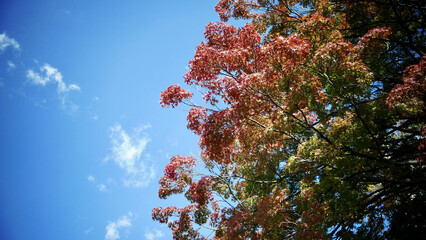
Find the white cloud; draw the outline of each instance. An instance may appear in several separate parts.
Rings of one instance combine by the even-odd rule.
[[[91,232],[93,231],[93,227],[91,227],[89,228],[84,231],[85,236],[86,235],[87,235]]]
[[[7,61],[7,65],[8,65],[7,71],[11,71],[16,68],[16,65],[11,61]]]
[[[133,130],[133,134],[129,135],[125,130],[124,131],[119,123],[110,128],[111,132],[110,138],[112,146],[111,150],[111,154],[107,156],[106,161],[111,160],[126,172],[126,178],[123,182],[125,186],[146,187],[155,176],[154,166],[152,164],[149,168],[144,160],[142,160],[142,154],[144,151],[149,140],[142,132],[145,129],[151,127],[148,125],[142,126]]]
[[[97,186],[98,190],[102,192],[107,191],[107,188],[105,184],[98,184]]]
[[[144,235],[146,240],[153,240],[157,238],[160,238],[164,236],[164,233],[163,232],[158,230],[154,230],[154,233],[149,231],[144,234],[146,235]]]
[[[1,35],[0,33],[0,51],[2,51],[9,47],[11,47],[15,49],[15,50],[19,50],[20,48],[20,46],[18,42],[14,39],[7,36],[6,33],[2,33]]]
[[[89,180],[87,181],[94,183],[95,182],[95,178],[91,175],[89,175],[87,179]]]
[[[123,228],[129,228],[132,226],[131,219],[130,219],[133,215],[130,211],[128,214],[123,216],[120,218],[115,222],[110,222],[106,227],[106,231],[105,240],[115,240],[120,238],[120,234],[119,230]]]
[[[33,84],[45,86],[48,83],[52,82],[57,84],[57,91],[62,94],[71,91],[79,91],[80,87],[79,86],[75,84],[71,84],[67,85],[63,80],[63,77],[61,73],[56,68],[52,67],[48,64],[44,64],[40,69],[40,73],[35,72],[31,69],[27,71],[27,78],[31,79]]]
[[[67,108],[71,113],[76,112],[79,108],[79,106],[67,100],[69,92],[74,91],[80,91],[80,87],[75,84],[67,84],[63,81],[63,77],[61,73],[57,69],[53,67],[48,64],[44,64],[40,69],[40,72],[36,72],[30,68],[27,72],[27,77],[31,82],[32,84],[37,85],[45,86],[50,83],[57,84],[57,92],[61,100],[62,107]]]
[[[98,184],[97,183],[97,182],[94,176],[90,175],[87,178],[89,182],[97,186],[95,187],[101,192],[107,192],[108,190],[107,185],[102,183]],[[107,183],[110,184],[112,180],[108,178]]]
[[[120,167],[124,169],[129,173],[136,173],[138,170],[136,164],[141,155],[145,148],[147,143],[148,143],[148,139],[143,137],[139,138],[138,136],[132,137],[127,134],[118,123],[115,126],[111,128],[111,132],[112,152],[113,153],[112,158]]]

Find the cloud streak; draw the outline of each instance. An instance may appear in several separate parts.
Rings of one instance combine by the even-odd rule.
[[[58,93],[63,94],[72,91],[79,91],[80,87],[79,86],[75,84],[71,84],[67,85],[63,80],[63,77],[61,73],[57,69],[53,67],[48,64],[44,64],[40,69],[40,70],[39,74],[31,69],[27,71],[27,78],[31,80],[34,85],[39,85],[44,86],[49,83],[53,83],[57,84],[57,89]]]
[[[112,147],[111,148],[111,152],[106,159],[108,161],[112,161],[126,172],[126,177],[123,181],[124,185],[130,187],[146,187],[155,176],[155,172],[152,164],[149,168],[142,158],[142,154],[144,151],[149,140],[149,138],[143,134],[143,130],[150,126],[144,126],[134,129],[132,134],[127,133],[118,122],[109,130],[111,131],[110,138]]]
[[[85,235],[87,235],[93,231],[93,227],[89,227],[91,228],[86,229],[84,232]]]
[[[51,83],[56,85],[57,89],[57,93],[61,99],[61,103],[62,107],[67,108],[74,112],[78,110],[79,106],[68,101],[67,99],[69,92],[74,91],[80,91],[80,87],[75,84],[66,84],[63,80],[63,75],[57,69],[53,67],[48,64],[45,64],[41,67],[39,72],[35,72],[33,69],[29,69],[26,76],[31,82],[34,85],[46,86],[46,85]]]
[[[9,71],[9,72],[16,68],[16,65],[11,61],[7,61],[7,65],[8,65],[7,71]]]
[[[2,33],[1,35],[0,33],[0,51],[3,51],[8,48],[11,47],[16,50],[19,50],[20,48],[20,46],[18,42],[14,39],[7,36],[6,33]]]

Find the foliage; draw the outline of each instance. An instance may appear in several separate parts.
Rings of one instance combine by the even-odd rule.
[[[424,25],[425,10],[421,1],[383,1],[233,0],[220,0],[216,8],[223,22],[211,23],[206,26],[205,41],[198,46],[184,78],[186,83],[203,90],[204,106],[195,104],[190,100],[192,93],[174,84],[161,94],[161,105],[174,107],[181,103],[193,107],[189,110],[187,127],[200,137],[201,158],[208,174],[195,171],[195,157],[174,156],[167,166],[161,179],[159,196],[164,199],[173,194],[184,194],[190,203],[185,207],[157,208],[153,210],[153,219],[169,225],[175,239],[311,239],[399,239],[405,234],[420,235],[425,231],[426,223],[424,215],[425,193],[426,134],[425,115],[426,67]],[[250,21],[240,28],[224,23],[231,17]],[[201,227],[212,232],[204,237]]]

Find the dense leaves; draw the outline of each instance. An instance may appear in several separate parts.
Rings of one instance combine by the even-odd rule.
[[[192,93],[174,84],[161,94],[161,105],[174,107],[181,103],[190,106],[187,127],[200,137],[201,158],[206,171],[196,172],[194,157],[174,156],[166,167],[160,182],[159,198],[166,198],[174,194],[184,194],[190,204],[185,207],[157,208],[153,210],[153,219],[169,225],[175,239],[392,239],[419,236],[426,230],[424,213],[426,177],[425,168],[426,155],[425,94],[426,88],[425,71],[426,67],[424,25],[425,10],[421,1],[327,1],[221,0],[215,8],[223,21],[234,18],[252,21],[240,28],[221,22],[207,24],[205,32],[206,40],[199,45],[184,77],[186,83],[203,91],[204,106],[191,102]]]

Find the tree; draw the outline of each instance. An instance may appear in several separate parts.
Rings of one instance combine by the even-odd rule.
[[[424,22],[425,10],[421,1],[373,0],[360,1],[220,0],[216,8],[223,22],[211,23],[206,26],[205,41],[198,46],[194,57],[189,64],[189,72],[184,76],[185,82],[203,90],[204,106],[190,101],[193,94],[174,84],[161,93],[161,105],[174,107],[181,103],[190,106],[187,127],[200,137],[201,159],[207,171],[200,173],[195,170],[196,160],[193,156],[173,156],[166,168],[160,182],[159,198],[165,199],[173,194],[184,194],[190,203],[184,208],[170,207],[153,209],[153,219],[169,225],[175,239],[311,239],[397,239],[421,236],[426,228],[425,211],[426,155],[425,94],[426,88],[425,71],[426,67]],[[237,28],[225,23],[231,17],[250,21],[243,27]],[[210,235],[204,236],[199,228],[210,230]]]

